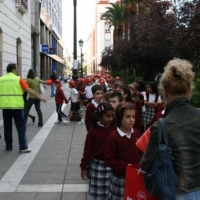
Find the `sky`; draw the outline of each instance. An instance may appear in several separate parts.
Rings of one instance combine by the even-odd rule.
[[[79,51],[79,44],[78,42],[81,38],[84,42],[83,47],[83,53],[86,48],[86,40],[88,37],[92,29],[92,27],[95,21],[95,4],[96,0],[77,0],[77,5],[76,9],[77,13],[77,51]],[[69,51],[69,53],[73,53],[73,37],[74,11],[73,0],[62,0],[62,11],[63,15],[62,18],[63,22],[62,23],[63,27],[63,31],[62,35],[65,45],[65,49],[67,48]]]

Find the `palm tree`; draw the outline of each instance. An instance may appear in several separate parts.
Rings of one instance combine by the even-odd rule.
[[[101,15],[101,19],[104,19],[112,24],[110,25],[114,27],[113,40],[113,46],[119,38],[122,39],[123,35],[123,29],[124,13],[124,7],[119,5],[115,3],[110,3],[111,5],[111,7],[106,7],[107,11]]]
[[[137,6],[138,0],[121,0],[121,4],[122,2],[121,6],[123,4],[125,8],[124,13],[124,26],[125,30],[124,39],[127,40],[128,40],[129,30],[129,23],[130,25],[129,20],[130,16],[134,14],[137,14],[138,10],[137,12]]]

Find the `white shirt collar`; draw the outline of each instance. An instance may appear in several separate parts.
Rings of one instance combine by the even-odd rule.
[[[106,126],[102,124],[100,123],[102,122],[97,122],[98,125],[103,127],[107,128],[110,124]]]
[[[125,136],[130,139],[131,138],[131,134],[135,133],[134,132],[134,130],[135,129],[131,128],[130,134],[127,135],[127,134],[122,131],[119,127],[117,127],[117,131],[121,137],[124,137]]]
[[[96,108],[97,108],[99,104],[97,104],[94,100],[94,98],[91,102],[95,107]]]

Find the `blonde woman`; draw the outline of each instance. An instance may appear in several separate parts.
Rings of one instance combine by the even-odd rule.
[[[160,86],[163,92],[164,97],[167,104],[166,109],[164,115],[164,121],[166,125],[167,133],[169,142],[169,146],[172,148],[173,158],[174,156],[173,165],[176,188],[176,200],[195,200],[200,199],[200,152],[200,109],[193,107],[190,103],[190,98],[192,90],[194,74],[191,63],[185,60],[178,59],[174,59],[169,62],[165,68],[160,81]],[[151,131],[150,140],[147,149],[141,161],[142,170],[148,171],[155,156],[158,143],[157,133],[158,131],[157,122],[151,127]]]

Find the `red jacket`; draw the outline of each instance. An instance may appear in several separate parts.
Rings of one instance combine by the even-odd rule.
[[[56,104],[63,104],[63,102],[64,100],[67,104],[67,100],[63,91],[61,88],[57,88],[56,91],[55,96],[55,100]]]

